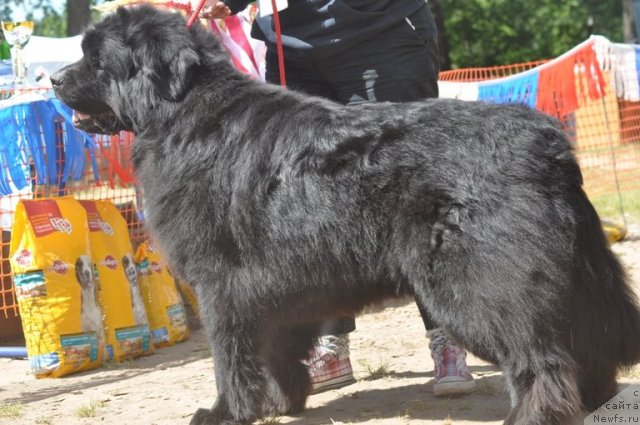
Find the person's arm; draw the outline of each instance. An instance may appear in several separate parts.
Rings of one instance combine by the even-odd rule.
[[[208,19],[217,19],[224,18],[232,14],[235,14],[245,9],[252,0],[227,0],[224,2],[217,0],[206,0],[203,8],[200,14],[201,17]],[[193,8],[200,2],[197,0],[191,0]]]

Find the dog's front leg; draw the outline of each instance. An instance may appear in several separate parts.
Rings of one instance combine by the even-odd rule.
[[[216,379],[218,398],[211,410],[199,409],[191,420],[190,425],[240,425],[249,424],[262,416],[262,407],[264,399],[266,381],[263,371],[263,365],[258,354],[259,340],[259,326],[252,320],[243,323],[237,319],[242,316],[251,317],[251,313],[244,315],[237,311],[229,312],[233,317],[226,317],[219,314],[210,315],[205,321],[205,326],[210,336]]]

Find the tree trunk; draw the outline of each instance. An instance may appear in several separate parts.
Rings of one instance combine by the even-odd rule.
[[[434,17],[438,34],[438,45],[439,51],[440,69],[442,71],[451,69],[451,63],[449,55],[449,46],[444,24],[444,15],[439,0],[429,0],[428,4]]]
[[[625,43],[632,43],[636,40],[636,36],[634,28],[635,21],[633,0],[623,0],[623,37]]]
[[[91,22],[90,0],[67,0],[67,36],[73,36],[82,33]]]

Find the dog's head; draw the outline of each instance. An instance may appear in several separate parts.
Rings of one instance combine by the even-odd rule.
[[[93,273],[92,264],[90,258],[85,255],[81,255],[76,261],[75,266],[75,270],[76,278],[82,289],[89,289],[93,287]]]
[[[134,287],[138,286],[137,277],[137,270],[135,264],[131,255],[127,254],[123,257],[122,262],[125,273],[130,285]]]
[[[199,51],[203,50],[203,39],[211,50],[221,52],[213,36],[209,35],[207,40],[203,33],[207,31],[197,25],[187,30],[184,18],[177,13],[163,12],[148,5],[131,8],[119,8],[116,13],[109,15],[86,32],[82,42],[83,58],[63,68],[50,77],[56,96],[75,111],[74,122],[77,127],[90,132],[115,133],[121,130],[136,131],[137,120],[142,119],[152,110],[160,108],[162,104],[179,102],[186,95],[195,72],[201,62]]]

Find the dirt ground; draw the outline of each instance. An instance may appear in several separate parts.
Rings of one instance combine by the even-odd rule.
[[[352,335],[352,361],[358,382],[350,386],[309,397],[307,412],[297,417],[270,418],[261,424],[364,424],[398,425],[403,424],[437,425],[454,424],[501,424],[509,409],[509,403],[500,372],[495,368],[474,358],[469,358],[470,367],[477,380],[477,390],[473,394],[457,398],[435,398],[432,393],[433,373],[424,330],[416,307],[411,303],[400,303],[380,311],[369,313],[358,318],[358,328]],[[37,380],[30,375],[26,360],[0,359],[0,424],[30,425],[35,424],[104,424],[143,425],[188,424],[192,413],[199,407],[210,407],[216,399],[211,357],[201,332],[195,332],[188,341],[169,348],[159,349],[151,356],[133,361],[59,379]],[[640,225],[631,226],[626,241],[615,244],[614,248],[631,273],[636,289],[640,288]],[[621,377],[621,383],[640,382],[640,373],[636,370]]]

